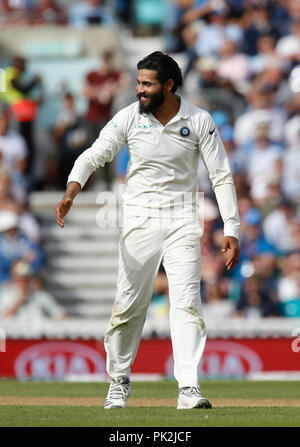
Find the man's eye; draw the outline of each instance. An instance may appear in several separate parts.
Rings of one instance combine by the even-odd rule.
[[[148,82],[137,82],[138,87],[139,86],[142,85],[146,87],[150,87],[152,84]]]

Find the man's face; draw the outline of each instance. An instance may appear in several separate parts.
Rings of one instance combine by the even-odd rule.
[[[140,113],[150,113],[162,105],[165,99],[164,91],[162,86],[157,78],[157,72],[154,70],[141,69],[138,73],[137,85],[136,89],[137,93],[137,97],[139,100],[139,109]]]

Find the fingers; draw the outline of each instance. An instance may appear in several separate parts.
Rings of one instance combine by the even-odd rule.
[[[231,237],[224,237],[221,252],[223,253],[227,252],[228,253],[228,257],[225,263],[227,270],[231,270],[239,261],[240,251],[238,244],[238,242],[235,238]]]
[[[68,198],[61,201],[56,208],[56,220],[59,225],[63,228],[64,226],[64,217],[68,212],[72,204],[72,200]]]
[[[227,270],[231,270],[234,266],[236,266],[239,261],[239,259],[240,253],[239,248],[234,248],[233,247],[232,252],[225,264],[227,269]]]
[[[226,265],[227,270],[231,270],[235,264],[234,259],[232,256],[231,258],[227,260]]]
[[[59,204],[56,209],[56,220],[59,225],[63,228],[64,226],[64,220],[61,215],[61,211],[60,206]]]

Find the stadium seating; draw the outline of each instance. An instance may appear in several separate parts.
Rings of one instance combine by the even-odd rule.
[[[45,274],[49,290],[66,309],[69,316],[86,318],[91,317],[108,321],[110,315],[115,294],[117,276],[118,244],[118,228],[99,228],[96,223],[96,214],[100,207],[96,203],[97,194],[92,192],[80,194],[76,199],[72,209],[66,219],[66,227],[62,230],[55,221],[54,210],[62,195],[62,192],[36,193],[31,194],[31,208],[38,217],[42,228],[42,244],[48,261]]]

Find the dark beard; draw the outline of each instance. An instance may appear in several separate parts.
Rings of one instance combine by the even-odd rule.
[[[141,97],[150,98],[149,104],[146,106],[141,103],[141,101],[139,101],[139,113],[143,114],[144,113],[148,114],[152,112],[163,104],[165,97],[163,90],[162,88],[159,92],[154,95],[138,94],[137,97],[140,100]]]

